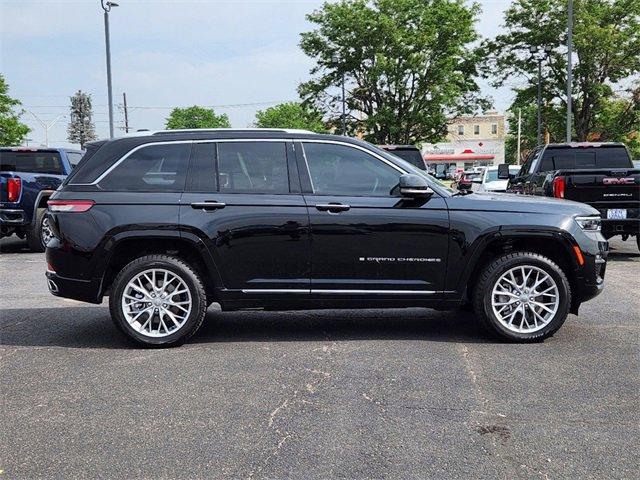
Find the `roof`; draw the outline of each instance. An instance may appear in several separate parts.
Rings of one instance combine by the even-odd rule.
[[[375,145],[379,147],[379,148],[392,150],[395,149],[403,149],[420,150],[414,145],[404,145],[388,144],[384,144],[382,145]]]
[[[455,161],[459,160],[466,161],[487,160],[491,160],[495,158],[495,155],[489,154],[425,154],[423,157],[425,161]]]
[[[547,148],[551,147],[556,148],[575,148],[598,147],[615,147],[624,146],[624,144],[620,142],[568,142],[570,143],[565,142],[561,143],[550,143],[546,145]]]
[[[33,146],[14,146],[10,147],[0,147],[0,151],[21,151],[26,152],[30,151],[37,152],[35,151],[55,152],[64,151],[69,152],[84,153],[83,150],[63,147],[47,147],[39,146],[41,147]]]
[[[123,135],[126,137],[136,137],[162,135],[174,135],[183,133],[187,134],[218,133],[216,132],[234,133],[253,132],[251,133],[264,132],[276,133],[280,132],[284,133],[313,134],[311,131],[300,129],[285,129],[263,128],[199,128],[197,129],[180,129],[158,130],[141,130]]]

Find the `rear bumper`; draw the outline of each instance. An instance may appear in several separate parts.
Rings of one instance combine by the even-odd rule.
[[[55,272],[48,271],[46,273],[47,282],[50,293],[56,296],[97,304],[101,303],[102,299],[99,295],[100,287],[99,283],[94,280],[88,281],[68,278],[57,275]]]
[[[24,210],[20,209],[0,209],[0,225],[14,226],[18,226],[25,225],[29,223],[26,217]]]
[[[602,218],[602,232],[605,237],[609,237],[622,234],[635,234],[640,233],[640,219],[636,218],[621,220],[609,220]]]

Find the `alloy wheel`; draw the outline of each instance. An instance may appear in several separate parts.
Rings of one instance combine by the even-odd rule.
[[[191,312],[193,302],[189,288],[183,279],[178,275],[166,269],[148,269],[134,276],[127,284],[122,295],[121,306],[124,317],[131,327],[140,334],[150,337],[165,337],[178,331],[186,322]]]
[[[557,313],[560,303],[559,289],[555,280],[546,272],[542,269],[531,265],[524,265],[511,268],[501,275],[495,283],[492,291],[491,302],[493,312],[500,323],[508,330],[518,333],[531,333],[541,330],[551,322]]]
[[[53,234],[50,226],[48,217],[45,215],[42,221],[41,228],[41,239],[42,245],[46,248],[49,241],[52,238]]]

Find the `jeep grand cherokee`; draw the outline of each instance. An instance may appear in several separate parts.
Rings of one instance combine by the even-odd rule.
[[[84,158],[48,203],[52,236],[47,249],[47,277],[50,290],[56,295],[98,304],[108,294],[111,316],[119,330],[142,344],[167,345],[183,342],[199,330],[209,304],[217,301],[223,310],[403,307],[415,306],[442,309],[472,306],[480,320],[493,332],[514,341],[538,341],[555,334],[570,313],[602,290],[608,244],[601,234],[598,211],[587,205],[564,200],[499,194],[457,194],[405,161],[367,143],[349,138],[289,130],[228,130],[153,131],[89,145]]]

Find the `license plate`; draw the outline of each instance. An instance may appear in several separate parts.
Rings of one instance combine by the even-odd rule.
[[[607,219],[626,219],[627,217],[627,210],[625,209],[608,209],[607,214]]]

